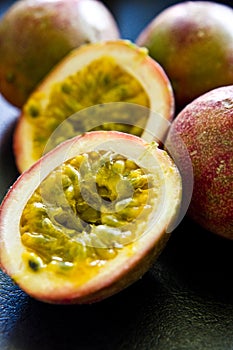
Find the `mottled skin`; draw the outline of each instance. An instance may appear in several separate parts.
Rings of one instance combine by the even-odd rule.
[[[85,43],[105,40],[116,39],[119,37],[119,32],[115,21],[108,9],[101,3],[95,0],[57,0],[53,1],[47,0],[24,0],[16,3],[10,8],[0,22],[0,55],[1,59],[0,68],[0,90],[7,100],[16,106],[21,107],[27,99],[29,95],[35,87],[51,69],[56,64],[69,52],[73,49]]]
[[[233,239],[233,138],[233,86],[228,86],[215,89],[203,95],[188,105],[177,117],[172,125],[171,133],[178,132],[181,136],[188,150],[193,165],[194,177],[194,187],[193,194],[189,210],[189,215],[202,226],[206,229],[212,232],[228,238]]]
[[[224,5],[208,2],[196,1],[191,3],[191,1],[172,6],[164,11],[153,20],[143,31],[137,39],[137,43],[142,46],[146,46],[149,50],[150,55],[162,65],[171,81],[174,89],[177,108],[178,112],[195,98],[212,89],[225,85],[233,84],[233,9]]]

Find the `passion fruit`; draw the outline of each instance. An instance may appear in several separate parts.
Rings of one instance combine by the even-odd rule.
[[[163,70],[153,59],[149,57],[147,51],[138,47],[129,41],[120,40],[88,44],[71,52],[57,65],[31,95],[24,107],[16,128],[14,139],[14,149],[17,166],[20,172],[24,171],[40,158],[44,151],[45,146],[51,134],[66,118],[79,111],[93,105],[115,102],[122,102],[140,105],[161,115],[164,119],[171,121],[174,115],[174,99],[170,82]],[[90,118],[84,118],[75,129],[71,127],[71,137],[83,132],[89,131],[91,123]],[[117,130],[127,132],[141,136],[140,131],[134,128],[126,128],[125,124],[118,126]],[[144,116],[135,116],[134,124]],[[145,124],[150,122],[149,116],[145,118]],[[119,111],[123,119],[125,114]]]
[[[105,40],[113,40],[119,38],[119,30],[116,22],[108,8],[101,1],[91,0],[21,0],[14,3],[5,14],[0,21],[0,55],[1,59],[0,70],[0,90],[6,99],[17,107],[21,107],[26,101],[29,95],[50,70],[56,64],[69,52],[73,49],[85,43],[92,42],[97,42]]]
[[[175,135],[179,135],[182,139],[187,149],[193,166],[194,180],[194,184],[192,197],[188,212],[189,216],[207,230],[226,238],[233,239],[233,151],[233,86],[227,86],[215,89],[199,97],[183,109],[176,118],[172,124],[168,138],[168,144],[175,143]],[[179,153],[179,146],[175,152]]]
[[[120,291],[138,279],[146,272],[165,245],[170,235],[170,228],[176,218],[181,199],[181,179],[178,169],[168,154],[159,148],[155,142],[149,144],[137,136],[115,131],[92,131],[68,140],[60,144],[41,158],[29,169],[22,174],[10,189],[2,203],[0,213],[0,258],[2,269],[27,293],[37,299],[52,303],[88,303],[100,300]]]
[[[150,22],[147,26],[140,34],[136,41],[137,44],[148,48],[150,55],[161,64],[171,81],[174,91],[177,111],[181,111],[184,107],[194,99],[208,91],[221,86],[233,84],[233,61],[232,57],[233,47],[233,9],[225,5],[207,1],[187,1],[171,6],[163,11]]]

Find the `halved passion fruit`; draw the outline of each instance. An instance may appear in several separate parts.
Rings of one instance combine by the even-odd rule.
[[[176,166],[167,153],[159,148],[154,141],[150,144],[136,136],[116,131],[92,131],[65,141],[49,152],[22,174],[8,192],[2,204],[0,214],[0,260],[2,268],[23,290],[33,297],[43,301],[54,303],[88,303],[103,299],[121,290],[138,279],[147,271],[166,243],[180,207],[181,197],[181,178]]]
[[[14,147],[17,165],[20,172],[25,170],[41,157],[48,139],[54,130],[67,118],[73,114],[92,105],[105,104],[109,102],[126,102],[141,105],[159,114],[164,118],[171,121],[174,114],[174,100],[171,85],[162,68],[147,54],[147,50],[139,48],[128,41],[119,40],[85,45],[75,50],[57,65],[30,97],[25,105],[15,133],[14,142]],[[89,119],[84,118],[79,129],[74,131],[76,135],[90,130]],[[140,131],[128,128],[124,124],[115,128],[119,131],[123,131],[141,136]],[[144,128],[149,120],[149,116],[139,116],[138,118],[144,118]],[[139,122],[135,118],[135,123]]]

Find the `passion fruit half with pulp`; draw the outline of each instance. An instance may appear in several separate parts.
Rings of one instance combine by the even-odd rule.
[[[55,303],[88,303],[100,300],[120,291],[138,279],[146,272],[165,245],[170,235],[170,228],[173,224],[179,209],[181,198],[181,178],[176,166],[166,152],[158,148],[156,143],[149,144],[137,136],[115,131],[93,131],[65,141],[49,152],[22,174],[8,192],[2,204],[0,214],[0,253],[2,269],[26,292],[33,297],[46,302]]]
[[[17,165],[20,172],[25,170],[41,157],[48,139],[54,130],[67,118],[73,114],[89,106],[111,102],[123,102],[141,105],[159,114],[166,120],[172,120],[174,113],[174,100],[171,85],[164,71],[153,59],[149,57],[146,50],[140,48],[128,41],[117,40],[115,41],[85,45],[75,50],[56,66],[30,97],[25,105],[17,126],[14,138],[14,149]],[[71,130],[71,137],[90,130],[90,118],[83,118],[78,129]],[[122,131],[142,136],[138,130],[126,128],[125,124],[117,127],[117,131]],[[145,120],[144,127],[149,121],[149,115]],[[135,116],[134,123],[139,123]]]

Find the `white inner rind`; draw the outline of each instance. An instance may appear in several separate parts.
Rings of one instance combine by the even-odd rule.
[[[141,139],[135,136],[123,134],[118,132],[109,132],[99,131],[85,134],[67,141],[49,153],[40,160],[28,171],[23,174],[13,186],[5,198],[1,210],[0,227],[1,239],[0,243],[1,263],[4,269],[26,292],[40,299],[57,301],[67,298],[73,299],[106,288],[117,281],[120,277],[125,275],[139,263],[153,247],[156,251],[156,244],[160,242],[162,236],[166,234],[167,227],[176,216],[181,200],[181,180],[178,170],[170,158],[165,152],[158,149],[156,145],[152,146],[147,144]],[[118,252],[117,257],[107,262],[106,268],[82,285],[77,281],[66,279],[49,271],[36,273],[25,268],[22,259],[22,254],[25,249],[21,242],[19,227],[22,212],[28,200],[44,178],[55,168],[67,160],[81,153],[98,149],[105,150],[111,150],[135,161],[138,165],[146,168],[160,178],[159,186],[164,186],[160,200],[160,209],[148,224],[148,231],[136,240],[130,250],[126,247]],[[151,165],[152,154],[154,161]],[[144,156],[149,149],[148,156]],[[162,247],[158,246],[158,253]]]
[[[148,96],[150,104],[148,111],[153,114],[156,113],[161,117],[157,118],[148,118],[148,125],[145,126],[145,132],[141,137],[149,142],[154,138],[161,141],[167,131],[167,124],[165,120],[171,121],[174,114],[174,99],[171,85],[166,75],[161,66],[147,55],[146,49],[138,48],[129,42],[122,40],[117,40],[89,45],[85,45],[76,50],[72,51],[61,63],[57,65],[39,86],[35,92],[43,92],[45,96],[49,96],[54,83],[60,82],[64,81],[67,77],[81,70],[95,60],[107,56],[112,57],[118,65],[140,82]],[[32,150],[33,150],[31,138],[33,134],[32,129],[28,126],[29,122],[22,115],[16,129],[15,138],[15,152],[17,156],[17,164],[20,170],[26,169],[32,164],[33,158]],[[24,135],[25,133],[29,136],[27,142],[20,142],[20,135]],[[45,97],[43,100],[44,107],[47,105],[48,101]]]

